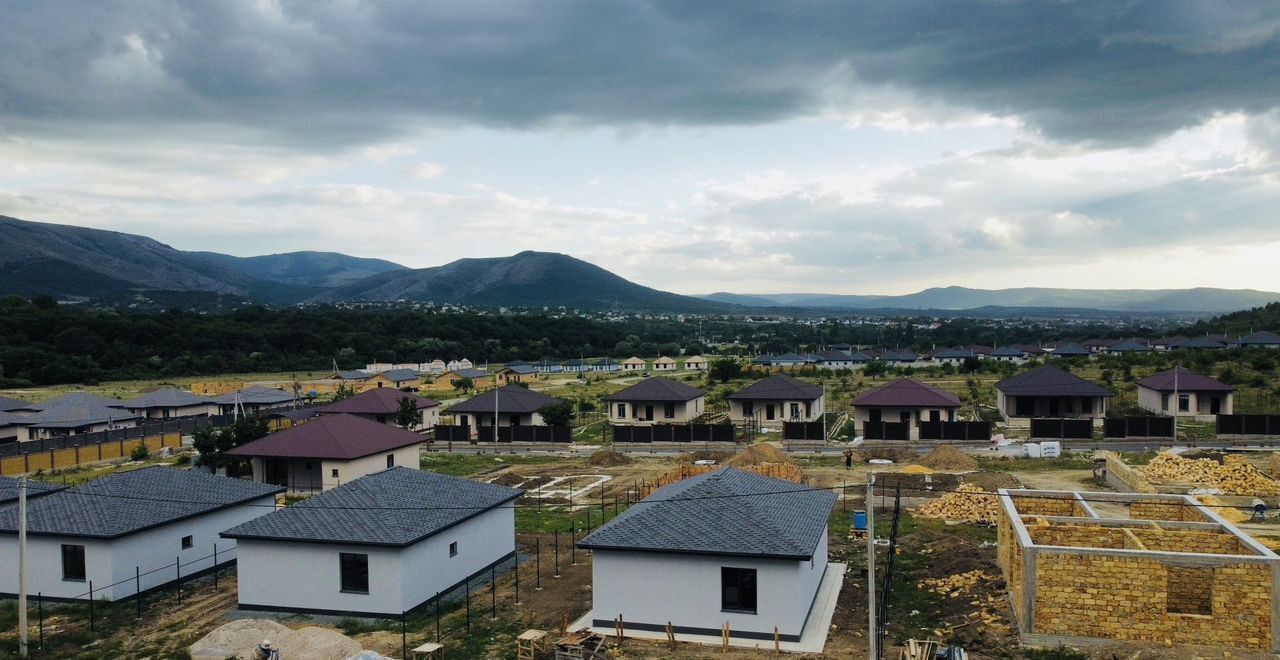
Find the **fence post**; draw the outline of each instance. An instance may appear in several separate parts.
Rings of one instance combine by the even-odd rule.
[[[434,599],[435,624],[436,632],[436,642],[441,643],[440,610],[440,593],[437,592]]]
[[[559,563],[559,549],[558,536],[559,532],[558,529],[554,531],[554,563],[555,571],[553,577],[557,578],[561,577]]]
[[[571,544],[571,565],[576,565],[576,522],[571,516],[570,522]]]
[[[542,544],[540,539],[537,539],[535,546],[535,560],[536,582],[535,591],[541,591],[541,579],[540,562],[541,548]]]
[[[89,600],[90,626],[91,632],[96,632],[96,621],[94,605],[94,589],[92,579],[89,582]]]
[[[491,565],[490,585],[491,589],[491,617],[493,620],[497,620],[496,611],[496,565]]]
[[[519,563],[519,553],[518,546],[517,544],[514,554],[514,581],[515,601],[515,605],[520,606],[520,600]]]
[[[182,605],[182,589],[180,563],[180,557],[175,557],[175,569],[177,578],[176,582],[177,586],[177,596],[179,605]]]
[[[590,534],[592,529],[591,516],[591,510],[589,507],[586,511],[587,517],[586,525],[587,529],[587,533]]]
[[[465,589],[466,617],[466,627],[468,635],[470,634],[471,626],[471,616],[470,593],[470,579],[469,577],[464,581]]]
[[[37,596],[39,642],[39,647],[42,652],[44,649],[44,637],[43,614],[43,610],[42,593],[38,591]]]
[[[213,563],[214,583],[215,591],[218,591],[218,550],[215,542],[213,545]]]
[[[407,650],[407,636],[405,614],[403,610],[400,618],[402,638],[402,657],[406,658],[408,657]]]
[[[140,585],[140,566],[135,564],[135,584],[136,618],[140,620],[142,617],[142,597]]]

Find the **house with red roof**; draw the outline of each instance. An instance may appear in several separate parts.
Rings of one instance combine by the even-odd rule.
[[[1184,368],[1179,367],[1137,381],[1139,407],[1157,414],[1185,417],[1211,418],[1219,414],[1233,415],[1235,387]]]
[[[415,431],[433,428],[439,422],[440,403],[432,399],[401,391],[397,389],[384,387],[371,389],[317,409],[319,415],[346,414],[353,415],[383,424],[395,424],[402,400],[408,398],[413,400],[417,408],[422,414],[422,422],[410,429]]]
[[[419,454],[423,436],[390,424],[384,424],[351,414],[338,413],[322,415],[311,421],[248,443],[227,452],[228,455],[249,459],[252,465],[254,481],[284,486],[295,492],[318,492],[330,489],[363,476],[397,466],[420,469]]]

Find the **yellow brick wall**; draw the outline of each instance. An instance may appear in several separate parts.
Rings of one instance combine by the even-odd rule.
[[[1040,551],[1037,561],[1034,628],[1035,634],[1068,635],[1133,641],[1188,643],[1270,649],[1271,641],[1271,570],[1266,564],[1246,563],[1227,564],[1212,570],[1211,615],[1169,614],[1166,609],[1169,602],[1169,568],[1159,560],[1135,557],[1081,556]],[[1202,588],[1175,576],[1174,595],[1185,598],[1189,588]]]
[[[1132,502],[1129,508],[1130,517],[1134,519],[1177,521],[1191,521],[1202,522],[1207,519],[1196,509],[1179,502],[1142,501]]]
[[[1021,603],[1022,563],[1022,551],[1011,522],[1003,507],[1000,507],[997,527],[998,541],[998,559],[1006,583],[1015,604]]]
[[[1047,545],[1123,549],[1127,548],[1127,539],[1124,530],[1097,526],[1078,526],[1056,525],[1045,526],[1027,525],[1027,531],[1036,545]]]
[[[1219,554],[1253,554],[1253,552],[1245,549],[1233,535],[1224,533],[1187,530],[1142,530],[1136,529],[1132,532],[1143,544],[1147,550],[1159,551]]]
[[[1015,498],[1014,502],[1019,513],[1025,515],[1070,516],[1080,516],[1084,514],[1080,509],[1074,499],[1053,497],[1030,497],[1020,496]]]

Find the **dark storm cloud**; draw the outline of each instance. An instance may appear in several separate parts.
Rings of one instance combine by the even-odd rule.
[[[1056,139],[1127,143],[1149,140],[1223,111],[1263,112],[1276,106],[1280,80],[1280,3],[1172,0],[1133,2],[756,2],[752,3],[536,2],[302,2],[271,3],[193,2],[7,2],[0,9],[0,128],[91,132],[106,124],[145,123],[152,132],[199,123],[233,126],[312,145],[356,143],[426,125],[473,124],[518,128],[562,122],[590,125],[711,125],[767,122],[826,111],[856,111],[869,89],[883,85],[923,100],[1023,118]]]

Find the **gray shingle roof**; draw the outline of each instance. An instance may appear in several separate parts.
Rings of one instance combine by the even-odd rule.
[[[936,359],[971,359],[977,357],[973,350],[961,347],[949,347],[936,350],[931,356]]]
[[[521,375],[528,375],[537,373],[533,367],[527,364],[515,365],[509,364],[501,371],[509,371],[509,372]]]
[[[339,371],[329,378],[334,379],[343,380],[362,381],[371,378],[374,374],[356,370],[348,370],[346,371]]]
[[[247,405],[272,405],[292,402],[293,396],[289,393],[277,389],[254,385],[242,389],[237,392],[233,392],[218,396],[214,400],[217,404],[228,405],[233,405],[238,402]]]
[[[33,410],[37,409],[36,404],[18,399],[4,397],[0,397],[0,412],[19,410]]]
[[[283,492],[281,487],[204,473],[157,466],[112,474],[73,488],[43,496],[28,503],[28,533],[39,535],[115,538]],[[17,533],[17,506],[10,503],[0,510],[0,533]]]
[[[1126,340],[1117,343],[1109,347],[1108,351],[1112,353],[1135,352],[1149,352],[1153,350],[1150,345],[1141,342],[1137,340]]]
[[[996,384],[996,388],[1007,395],[1022,396],[1072,396],[1095,397],[1111,397],[1115,395],[1101,386],[1081,378],[1051,365],[1046,365],[1006,379]]]
[[[300,542],[343,543],[360,545],[407,546],[516,499],[523,491],[502,486],[402,467],[396,467],[359,478],[307,500],[244,523],[223,532],[223,537],[241,539],[250,538]]]
[[[1090,350],[1079,344],[1069,343],[1059,345],[1053,349],[1052,354],[1056,356],[1084,356],[1092,354]]]
[[[30,415],[24,422],[32,426],[51,428],[73,428],[112,421],[136,420],[139,416],[116,407],[120,404],[118,400],[82,392],[73,392],[39,403],[40,411]]]
[[[1270,331],[1262,330],[1239,338],[1232,343],[1239,345],[1273,345],[1280,344],[1280,335]]]
[[[28,501],[38,497],[63,490],[65,487],[45,482],[28,479],[27,484],[27,493]],[[19,479],[10,477],[0,477],[0,504],[15,502],[18,498],[18,492],[17,488]]]
[[[829,516],[837,498],[834,493],[731,468],[724,468],[663,487],[578,543],[582,548],[798,559],[811,558],[827,526]]]
[[[560,399],[521,387],[513,385],[501,387],[497,391],[499,413],[532,413],[550,405],[561,403]],[[493,413],[495,409],[495,391],[491,390],[471,398],[452,407],[448,412],[485,413]]]
[[[1226,345],[1209,337],[1195,337],[1176,341],[1170,344],[1170,349],[1221,349],[1226,347]]]
[[[392,369],[381,373],[381,375],[394,382],[405,382],[419,379],[418,371],[411,369]]]
[[[366,415],[393,415],[397,413],[403,399],[407,398],[412,399],[419,410],[440,406],[438,401],[392,388],[383,387],[368,390],[317,409],[320,414],[333,414],[344,413]]]
[[[689,401],[705,395],[705,391],[665,377],[652,377],[607,397],[605,401]]]
[[[1026,357],[1027,355],[1026,351],[1012,346],[1003,346],[994,350],[989,354],[993,357]]]
[[[822,396],[823,392],[821,388],[784,374],[776,374],[756,382],[739,391],[728,396],[732,400],[773,400],[812,401]]]
[[[479,369],[472,368],[470,369],[457,369],[449,372],[458,377],[477,379],[489,377],[490,374],[486,371]]]
[[[118,407],[127,409],[170,408],[205,405],[216,403],[211,399],[199,396],[192,393],[174,388],[163,388],[114,404]]]

